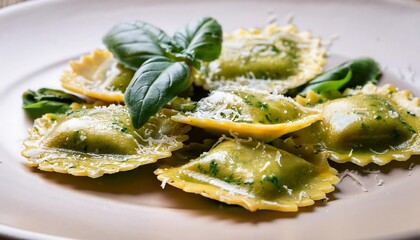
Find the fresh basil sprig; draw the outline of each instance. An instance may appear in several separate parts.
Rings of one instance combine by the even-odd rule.
[[[327,92],[332,90],[336,90],[341,91],[347,88],[352,88],[358,86],[362,86],[369,82],[376,82],[381,72],[377,64],[373,59],[369,58],[360,58],[358,59],[350,60],[336,67],[329,70],[303,85],[291,90],[286,94],[290,96],[304,95],[310,90],[320,93]]]
[[[42,88],[36,91],[28,90],[23,93],[22,97],[23,103],[23,107],[30,117],[34,119],[38,118],[47,113],[54,113],[58,114],[66,112],[70,106],[74,102],[85,102],[84,100],[74,95],[66,93],[64,91],[46,88]]]
[[[158,28],[152,25],[139,21],[119,24],[111,29],[105,36],[103,40],[107,47],[120,62],[137,71],[126,90],[124,98],[130,113],[134,127],[138,128],[145,124],[151,116],[155,114],[173,98],[188,88],[192,82],[190,78],[194,69],[200,69],[200,61],[211,61],[217,59],[221,52],[222,36],[222,28],[217,21],[209,17],[201,17],[192,21],[175,33],[172,39]]]

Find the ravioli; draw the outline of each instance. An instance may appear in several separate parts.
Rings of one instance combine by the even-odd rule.
[[[314,204],[314,200],[326,199],[326,194],[334,190],[333,184],[339,181],[335,170],[329,166],[325,158],[315,164],[272,146],[259,142],[249,142],[228,140],[221,143],[208,152],[182,166],[171,168],[160,168],[154,172],[164,184],[168,183],[187,192],[200,194],[206,197],[230,204],[237,204],[251,211],[262,209],[291,212],[297,211],[298,207],[308,206]]]
[[[329,158],[337,162],[345,162],[350,161],[360,166],[364,166],[371,162],[381,165],[387,164],[392,160],[404,161],[415,155],[420,154],[420,99],[412,97],[410,91],[398,91],[393,87],[389,85],[377,87],[371,83],[360,89],[344,91],[345,97],[327,101],[314,107],[322,111],[325,120],[290,135],[297,146],[310,146],[320,151],[324,151],[329,154]]]
[[[172,110],[163,109],[140,129],[135,129],[132,125],[130,117],[126,107],[118,105],[111,105],[107,107],[97,107],[89,109],[84,108],[61,115],[47,114],[35,121],[34,127],[29,130],[30,137],[24,143],[25,148],[22,152],[23,156],[27,158],[29,166],[38,168],[45,171],[52,171],[71,174],[78,176],[88,176],[94,178],[107,174],[130,170],[142,165],[155,162],[159,159],[171,156],[172,151],[182,148],[182,142],[189,138],[185,134],[189,131],[190,127],[186,125],[176,123],[170,120],[170,116],[174,114]]]
[[[292,100],[281,95],[271,94],[268,92],[245,88],[225,88],[212,91],[209,96],[200,100],[192,112],[181,113],[172,117],[174,121],[187,124],[198,127],[217,133],[232,133],[237,134],[243,138],[251,137],[258,140],[269,141],[276,139],[280,136],[306,127],[317,121],[321,120],[322,116],[316,111],[301,106]]]
[[[135,72],[118,63],[109,51],[95,50],[89,55],[82,56],[80,60],[70,62],[71,70],[65,71],[61,79],[62,85],[65,89],[96,99],[108,102],[124,102],[124,93]]]
[[[202,85],[207,89],[213,89],[223,86],[233,85],[236,86],[249,86],[253,88],[284,93],[289,89],[302,85],[322,72],[323,66],[325,63],[325,52],[320,46],[320,39],[313,39],[310,32],[299,32],[294,25],[289,25],[282,27],[273,24],[263,29],[255,29],[249,30],[241,29],[231,34],[225,35],[221,54],[218,60],[214,61],[205,67],[196,81],[196,85]]]

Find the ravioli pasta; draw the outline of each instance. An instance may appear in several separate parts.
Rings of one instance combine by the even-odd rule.
[[[288,90],[303,84],[322,72],[323,65],[325,64],[325,51],[320,48],[320,39],[313,39],[310,32],[299,32],[294,25],[289,25],[282,27],[274,24],[262,29],[253,29],[249,30],[241,29],[231,34],[227,34],[224,38],[222,52],[219,59],[209,64],[201,73],[196,81],[196,85],[203,85],[208,89],[214,89],[223,86],[233,85],[234,86],[248,86],[253,88],[284,93]]]
[[[81,94],[85,95],[89,97],[107,102],[123,102],[125,98],[123,94],[135,72],[118,63],[111,53],[105,50],[95,50],[89,55],[82,56],[80,60],[70,62],[71,70],[65,71],[61,79],[62,85],[65,89]]]
[[[368,83],[364,88],[355,90],[347,90],[342,98],[327,101],[314,107],[321,110],[324,120],[300,131],[290,134],[296,145],[313,147],[319,151],[324,151],[329,154],[329,158],[337,162],[345,162],[350,161],[360,166],[364,166],[371,162],[381,165],[386,164],[392,160],[404,161],[415,155],[420,154],[420,120],[419,116],[420,106],[418,98],[413,98],[408,91],[398,91],[393,87],[389,85],[378,87]]]
[[[207,97],[200,100],[193,111],[173,116],[172,119],[177,122],[188,124],[214,132],[230,133],[232,132],[244,138],[250,137],[261,140],[267,141],[271,141],[283,135],[306,127],[317,121],[321,120],[322,116],[316,111],[303,107],[296,103],[290,98],[263,91],[258,91],[247,88],[224,88],[215,90]]]
[[[230,204],[237,204],[251,211],[255,211],[259,209],[293,212],[299,207],[312,205],[317,200],[325,198],[325,194],[334,190],[333,184],[338,182],[336,171],[329,166],[325,158],[312,162],[305,160],[275,147],[259,142],[249,142],[228,140],[221,143],[208,152],[182,166],[171,168],[161,168],[155,171],[160,180],[188,192],[200,194],[206,197]]]
[[[135,129],[132,125],[127,109],[123,106],[111,105],[107,107],[97,107],[90,109],[79,109],[64,115],[47,114],[36,120],[33,128],[29,130],[30,137],[24,143],[25,148],[22,153],[28,160],[29,165],[45,171],[52,171],[71,174],[78,176],[87,176],[95,178],[107,174],[130,170],[142,165],[155,162],[159,159],[171,156],[171,152],[181,148],[182,142],[189,138],[185,134],[189,131],[190,127],[172,122],[169,117],[174,113],[169,110],[162,110],[145,125],[139,129]]]
[[[159,64],[143,72],[161,99],[171,101],[139,129],[134,128],[128,109],[124,104],[124,93],[135,73],[120,63],[108,50],[96,50],[70,63],[70,69],[64,72],[61,79],[63,88],[81,95],[88,100],[70,104],[70,110],[63,114],[46,114],[36,120],[25,141],[22,153],[30,166],[41,170],[94,178],[136,168],[142,165],[158,162],[155,173],[164,186],[168,184],[189,193],[194,193],[229,204],[239,205],[251,211],[264,210],[295,212],[300,207],[313,205],[314,201],[324,199],[338,181],[337,171],[329,166],[328,159],[339,163],[350,162],[363,166],[373,162],[382,166],[393,160],[403,161],[420,153],[420,99],[413,97],[409,91],[399,91],[391,85],[379,87],[369,84],[342,92],[338,90],[344,80],[331,79],[348,70],[343,65],[321,82],[304,85],[322,72],[325,61],[325,52],[321,47],[320,39],[313,38],[310,32],[301,32],[293,25],[281,26],[271,25],[263,29],[239,30],[224,36],[222,52],[218,59],[210,63],[198,62],[195,54],[205,55],[207,49],[194,42],[200,53],[192,51],[189,46],[182,50],[177,42],[153,26],[142,22],[135,31],[125,32],[116,40],[107,34],[107,43],[126,45],[125,54],[120,55],[116,47],[112,52],[122,60],[150,59],[151,55],[184,61],[192,65],[189,79],[170,64],[164,70]],[[32,108],[54,107],[56,97],[44,96],[45,100],[34,97],[25,100]],[[378,70],[361,77],[365,68],[350,68],[347,76],[359,78],[352,86],[378,75]],[[318,94],[309,90],[305,95],[292,98],[282,95],[299,86],[311,86],[324,93]],[[171,100],[165,93],[179,89],[178,83],[189,84],[188,80],[196,84]],[[194,24],[177,34],[178,40],[187,41]],[[149,94],[152,87],[139,84],[139,88],[129,89],[134,94],[141,92]],[[221,40],[218,33],[216,45],[210,46],[218,54]],[[151,52],[142,52],[149,41],[153,41]],[[150,104],[146,104],[148,109],[139,113],[140,117],[148,116]],[[147,97],[133,103],[143,107]],[[200,71],[193,69],[201,64]],[[207,34],[207,30],[198,32]]]

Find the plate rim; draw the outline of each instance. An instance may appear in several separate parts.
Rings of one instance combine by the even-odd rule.
[[[19,238],[45,239],[68,239],[59,236],[51,235],[42,233],[9,226],[5,224],[0,224],[0,237]],[[0,17],[4,17],[8,14],[12,15],[16,12],[28,9],[32,7],[37,7],[50,3],[59,4],[59,2],[69,2],[69,0],[58,0],[54,1],[50,0],[38,0],[36,1],[27,1],[0,9]],[[412,5],[412,4],[420,9],[420,4],[414,0],[396,1],[398,0],[380,0],[384,2],[396,4],[407,5],[407,4]],[[420,236],[420,229],[411,233],[412,232],[405,234],[409,237],[416,236]],[[405,81],[404,84],[415,87],[419,89],[415,84],[407,81]],[[155,2],[156,4],[168,2],[169,3],[172,1],[160,0]],[[184,2],[190,2],[194,0],[181,1]],[[311,1],[304,0],[301,2],[309,2]],[[363,2],[363,0],[357,0],[355,1]],[[232,1],[236,1],[241,2],[238,0],[229,0]],[[330,0],[320,0],[329,2]],[[255,2],[254,0],[249,2]],[[375,2],[374,0],[370,2]]]

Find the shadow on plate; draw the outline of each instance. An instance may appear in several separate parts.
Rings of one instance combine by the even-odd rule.
[[[287,212],[261,211],[251,212],[239,206],[225,204],[196,194],[186,193],[181,190],[168,185],[162,190],[161,183],[152,172],[157,168],[157,164],[150,164],[131,171],[123,172],[112,175],[106,175],[100,178],[94,179],[86,177],[76,177],[64,174],[44,172],[34,169],[35,173],[50,181],[66,187],[104,198],[145,206],[160,208],[167,208],[179,210],[187,210],[186,213],[195,217],[208,217],[241,223],[257,224],[263,222],[267,222],[282,219],[298,218],[298,216],[320,211],[324,211],[329,202],[337,201],[340,190],[338,187],[334,192],[327,195],[329,201],[316,201],[313,206],[299,208],[299,212]],[[420,163],[420,156],[415,156],[407,161],[401,162],[393,161],[384,166],[380,166],[373,164],[362,167],[350,163],[340,164],[332,162],[330,164],[340,172],[345,170],[356,171],[362,176],[369,174],[365,169],[372,169],[379,170],[383,174],[391,174],[397,170],[401,170],[409,172],[411,168],[416,168]]]
[[[163,190],[161,187],[161,183],[152,172],[157,168],[157,164],[149,164],[133,170],[111,175],[105,175],[96,179],[85,177],[77,177],[70,175],[58,173],[46,172],[35,169],[31,170],[36,174],[55,184],[72,189],[83,192],[89,195],[132,204],[160,208],[167,208],[179,210],[187,210],[186,213],[197,217],[203,216],[232,221],[240,223],[249,223],[256,224],[260,222],[266,222],[280,219],[295,218],[302,214],[310,213],[318,209],[322,209],[328,203],[324,201],[316,201],[315,205],[306,207],[299,208],[299,212],[287,212],[261,211],[251,212],[239,206],[226,204],[194,194],[184,192],[167,184]],[[335,201],[334,193],[328,194],[329,201]]]
[[[227,204],[203,197],[197,194],[186,193],[179,189],[173,187],[168,184],[162,190],[161,183],[152,172],[158,167],[158,163],[143,166],[133,170],[110,175],[105,175],[99,178],[94,179],[87,177],[76,177],[71,175],[58,173],[40,171],[36,169],[31,170],[36,174],[55,184],[94,196],[132,204],[151,207],[184,210],[186,214],[196,217],[210,217],[218,219],[228,220],[240,223],[249,223],[254,224],[282,219],[296,218],[300,215],[322,210],[329,202],[336,200],[333,193],[328,194],[328,201],[316,201],[315,205],[306,207],[299,208],[299,212],[279,212],[262,210],[254,212],[251,212],[239,206]]]

